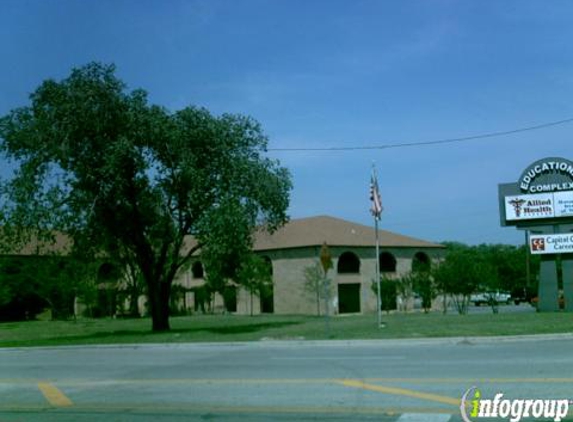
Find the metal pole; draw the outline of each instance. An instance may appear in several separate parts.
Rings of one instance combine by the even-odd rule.
[[[382,323],[381,318],[381,310],[382,306],[381,291],[380,275],[379,248],[379,236],[378,223],[378,219],[379,218],[375,217],[375,226],[376,248],[376,258],[375,262],[376,268],[377,293],[377,309],[378,327],[381,327]]]
[[[525,242],[526,264],[526,284],[524,294],[524,298],[527,298],[528,290],[529,290],[531,273],[530,272],[530,254],[529,235],[529,231],[525,229]]]
[[[323,281],[322,281],[324,290],[325,310],[325,318],[326,338],[330,338],[330,326],[329,322],[330,304],[330,287],[329,282],[327,276],[328,271],[332,266],[332,259],[326,242],[324,242],[322,248],[321,246],[320,259],[323,270]]]
[[[326,338],[329,339],[330,337],[330,325],[329,320],[330,306],[330,295],[329,293],[330,287],[328,283],[327,274],[327,270],[325,270],[324,273],[323,286],[324,284],[325,306],[325,322]]]

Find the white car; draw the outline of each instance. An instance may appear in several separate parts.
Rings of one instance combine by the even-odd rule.
[[[479,306],[483,304],[488,305],[493,302],[500,304],[504,303],[509,305],[511,302],[511,296],[509,293],[501,292],[484,292],[472,295],[471,294],[470,300],[475,306]]]

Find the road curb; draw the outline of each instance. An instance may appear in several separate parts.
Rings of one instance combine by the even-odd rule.
[[[24,350],[34,350],[91,349],[129,349],[152,348],[198,348],[259,348],[314,347],[392,347],[408,345],[465,345],[469,346],[474,345],[498,343],[525,342],[560,341],[573,340],[573,333],[560,333],[556,334],[515,335],[507,336],[475,336],[453,337],[421,338],[391,339],[339,340],[306,340],[302,339],[288,340],[273,339],[267,338],[256,341],[234,342],[156,343],[82,345],[40,346],[5,348],[0,348],[0,353],[4,351]]]

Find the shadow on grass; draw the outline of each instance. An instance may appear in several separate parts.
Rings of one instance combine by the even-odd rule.
[[[221,335],[236,335],[253,333],[269,329],[276,329],[289,326],[302,324],[301,322],[291,321],[279,321],[272,322],[210,327],[208,326],[201,326],[190,328],[175,329],[165,332],[157,332],[138,330],[101,331],[82,335],[73,335],[36,340],[11,341],[4,344],[0,343],[0,347],[8,347],[30,345],[54,345],[77,344],[95,344],[100,340],[117,338],[127,342],[131,339],[142,341],[169,336],[170,340],[176,335],[185,340],[184,334],[201,333],[201,332]],[[208,335],[203,340],[209,340]]]

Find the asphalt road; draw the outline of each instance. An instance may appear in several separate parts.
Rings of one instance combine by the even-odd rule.
[[[502,392],[508,398],[573,398],[573,336],[541,336],[536,338],[403,340],[340,342],[268,342],[225,344],[204,344],[0,349],[0,422],[51,421],[220,421],[380,421],[441,422],[461,420],[459,406],[462,394],[473,386],[479,387],[484,398]]]

